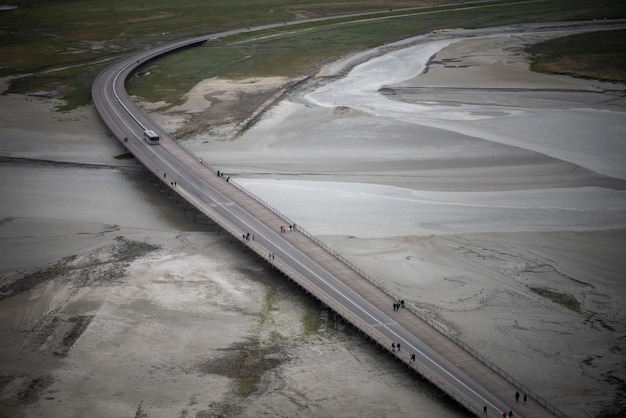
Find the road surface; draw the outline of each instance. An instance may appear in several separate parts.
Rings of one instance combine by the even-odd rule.
[[[413,369],[432,382],[477,416],[483,416],[483,408],[487,406],[487,417],[500,417],[514,405],[514,393],[519,389],[406,309],[394,310],[391,298],[296,227],[281,233],[280,227],[294,223],[261,203],[235,184],[181,147],[132,101],[125,89],[125,80],[137,67],[163,54],[182,48],[198,45],[208,40],[246,31],[263,29],[292,23],[281,23],[208,35],[163,46],[128,57],[112,65],[99,75],[93,84],[92,93],[93,101],[105,124],[130,152],[169,188],[210,218],[278,269]],[[532,393],[530,401],[522,410],[514,410],[514,417],[535,417],[564,416],[561,412],[550,406],[542,406],[543,400]],[[160,134],[162,139],[159,145],[150,145],[143,140],[144,129],[150,129]],[[392,351],[392,343],[401,348]]]

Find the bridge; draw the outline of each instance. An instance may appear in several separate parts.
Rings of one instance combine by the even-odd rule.
[[[180,49],[199,45],[208,40],[246,31],[264,29],[292,23],[281,23],[224,32],[181,41],[142,52],[116,62],[99,75],[92,86],[93,102],[104,123],[129,151],[172,192],[209,218],[277,269],[366,335],[369,339],[387,350],[400,361],[436,386],[476,416],[501,417],[512,409],[515,417],[527,418],[560,416],[565,417],[563,413],[473,350],[440,330],[410,308],[393,310],[394,298],[387,294],[370,279],[301,228],[226,177],[222,176],[205,161],[199,159],[183,148],[132,101],[125,89],[125,81],[135,69],[153,59]],[[144,142],[143,133],[147,128],[161,135],[159,146]],[[525,405],[517,404],[514,396],[517,391],[529,398]]]

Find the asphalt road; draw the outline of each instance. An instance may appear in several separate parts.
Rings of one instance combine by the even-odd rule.
[[[277,226],[288,221],[259,204],[226,179],[218,176],[214,170],[182,148],[141,110],[132,101],[125,89],[125,80],[138,66],[167,52],[201,43],[207,40],[245,31],[262,29],[278,25],[266,25],[261,27],[249,28],[208,35],[163,46],[131,56],[113,64],[97,77],[92,89],[93,101],[105,124],[133,155],[169,187],[210,217],[237,238],[241,239],[255,251],[324,302],[389,350],[392,342],[401,344],[401,352],[397,356],[431,380],[472,412],[482,416],[483,406],[487,406],[489,417],[500,417],[512,402],[494,394],[494,390],[488,390],[450,360],[437,352],[413,330],[401,325],[390,315],[392,300],[380,291],[380,304],[373,303],[371,297],[367,299],[338,277],[337,267],[329,268],[313,260],[305,248],[309,248],[311,252],[321,252],[321,248],[300,233],[280,233]],[[143,139],[143,129],[152,129],[163,137],[160,145],[149,145]],[[524,415],[515,410],[515,417],[555,416],[546,409],[536,408],[541,413]],[[511,397],[516,389],[508,386],[499,391]],[[409,353],[416,354],[415,362],[409,361]],[[354,274],[353,270],[344,265],[347,272],[339,274]],[[244,238],[250,232],[250,241]],[[486,367],[486,373],[494,373]],[[388,309],[380,307],[385,303]]]

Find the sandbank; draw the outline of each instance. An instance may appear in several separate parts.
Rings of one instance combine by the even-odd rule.
[[[432,57],[424,73],[381,89],[389,101],[426,106],[418,121],[389,117],[367,107],[329,106],[307,100],[310,89],[280,102],[252,129],[232,140],[212,140],[210,135],[182,142],[187,146],[358,266],[385,288],[404,299],[571,416],[593,416],[609,405],[619,405],[624,396],[619,384],[626,375],[622,360],[626,292],[620,280],[626,265],[626,217],[623,151],[615,134],[624,127],[623,85],[532,73],[522,52],[524,44],[566,33],[560,32],[491,34],[451,43]],[[532,290],[542,288],[575,297],[581,308],[571,310]],[[558,124],[547,125],[552,115],[558,115]],[[569,136],[577,141],[560,141]]]

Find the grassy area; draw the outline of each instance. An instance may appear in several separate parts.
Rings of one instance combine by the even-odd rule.
[[[580,304],[574,296],[543,287],[530,287],[530,290],[552,301],[577,313],[581,313]]]
[[[301,318],[301,322],[303,326],[303,332],[304,336],[314,335],[318,333],[322,324],[322,319],[320,316],[319,311],[315,310],[311,311],[308,311],[303,314]]]
[[[238,381],[237,392],[240,397],[244,398],[250,395],[255,392],[258,388],[261,381],[260,376],[256,375],[250,376],[243,376],[238,378],[237,381]]]
[[[626,82],[626,30],[611,30],[598,32],[579,34],[550,40],[530,46],[527,50],[533,57],[530,68],[534,71],[577,76],[610,81]]]
[[[587,0],[569,2],[567,9],[554,2],[535,2],[531,8],[527,3],[518,4],[492,3],[487,8],[469,3],[461,7],[441,7],[395,15],[393,19],[372,17],[366,20],[345,20],[302,25],[236,35],[204,46],[166,57],[152,64],[147,77],[135,77],[129,84],[129,91],[150,101],[165,101],[174,105],[182,102],[184,93],[202,79],[212,77],[260,77],[274,75],[293,77],[305,74],[322,63],[353,51],[370,48],[381,44],[438,29],[463,27],[468,28],[486,27],[530,21],[542,21],[561,20],[561,15],[572,19],[596,16],[597,8]]]
[[[142,1],[134,0],[83,1],[59,0],[52,2],[38,2],[34,0],[18,0],[12,3],[18,8],[0,11],[0,77],[21,75],[11,82],[6,93],[35,94],[63,98],[67,110],[90,102],[90,83],[100,71],[113,60],[137,50],[191,36],[266,23],[360,11],[397,9],[401,7],[432,5],[431,0],[239,0],[217,1],[181,0],[174,2],[163,0]],[[500,2],[484,5],[467,0],[465,4],[446,7],[443,1],[439,7],[408,14],[393,12],[394,19],[381,19],[372,17],[304,25],[235,37],[203,48],[169,56],[150,68],[150,77],[137,77],[131,86],[134,92],[152,100],[164,100],[176,104],[184,92],[202,78],[213,76],[240,77],[270,75],[302,75],[318,63],[348,52],[436,29],[458,27],[474,28],[524,22],[535,22],[626,17],[626,11],[621,0],[606,0],[600,8],[595,0],[537,0],[512,3]]]

